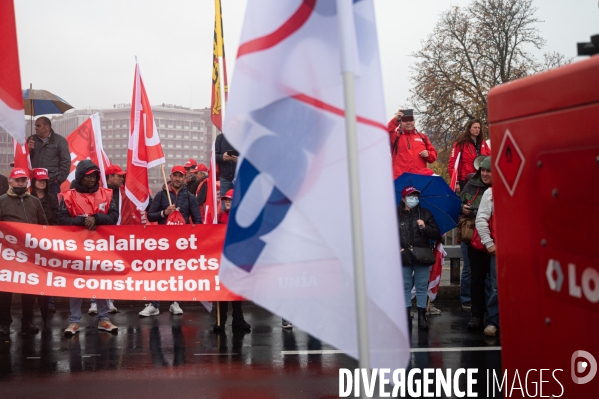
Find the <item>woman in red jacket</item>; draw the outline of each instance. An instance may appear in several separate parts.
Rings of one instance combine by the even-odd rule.
[[[490,156],[491,152],[484,138],[481,121],[477,119],[471,119],[467,124],[464,132],[459,135],[453,145],[448,165],[449,176],[453,176],[457,157],[461,154],[457,168],[457,183],[455,189],[456,194],[459,194],[467,182],[466,176],[471,173],[477,173],[474,164],[474,160],[481,155]]]

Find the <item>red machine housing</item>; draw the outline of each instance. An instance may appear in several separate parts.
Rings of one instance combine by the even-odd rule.
[[[492,150],[494,210],[496,226],[497,263],[503,368],[508,372],[508,385],[512,384],[513,374],[517,369],[524,385],[524,373],[532,369],[563,369],[554,373],[562,388],[547,370],[544,375],[543,395],[559,396],[562,389],[564,398],[598,398],[599,374],[596,370],[599,359],[599,55],[563,67],[503,85],[491,90],[488,97],[488,109]],[[594,359],[595,376],[589,383],[580,383],[593,374],[593,361],[588,354]],[[522,397],[519,390],[510,397]]]

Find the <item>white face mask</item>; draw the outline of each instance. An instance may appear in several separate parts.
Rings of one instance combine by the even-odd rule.
[[[419,203],[419,197],[415,196],[407,196],[406,199],[406,204],[410,209],[416,207]]]

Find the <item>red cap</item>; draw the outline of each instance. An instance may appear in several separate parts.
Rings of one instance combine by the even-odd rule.
[[[49,177],[47,169],[43,168],[36,168],[32,170],[33,177],[37,180],[49,180]]]
[[[402,197],[409,195],[413,193],[417,193],[420,194],[421,192],[416,188],[412,186],[406,186],[402,191]]]
[[[197,166],[197,162],[193,159],[191,158],[185,163],[184,167],[187,168],[193,167]]]
[[[121,175],[121,176],[126,174],[126,172],[122,170],[122,169],[119,165],[113,164],[111,165],[105,169],[105,174],[108,176],[114,174]]]
[[[186,174],[186,171],[184,167],[180,165],[176,165],[172,168],[171,173],[171,174],[178,173],[180,173],[184,175]]]
[[[99,175],[100,171],[100,170],[96,168],[93,168],[88,171],[84,173],[86,174],[84,175],[89,175],[93,173],[98,173]]]
[[[14,168],[11,172],[9,178],[12,179],[20,178],[24,177],[29,178],[29,176],[26,170],[22,168]]]
[[[208,172],[208,171],[207,167],[203,164],[199,164],[194,171],[195,172]]]
[[[221,197],[221,200],[226,199],[224,198],[232,199],[234,191],[235,190],[231,189],[227,191],[226,194]]]

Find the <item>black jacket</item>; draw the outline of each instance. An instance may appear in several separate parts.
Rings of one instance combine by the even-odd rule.
[[[462,206],[463,206],[470,202],[470,207],[473,208],[478,209],[484,193],[490,186],[484,184],[481,178],[481,173],[480,169],[472,179],[469,180],[469,181],[461,192],[460,197],[462,201]],[[468,218],[474,220],[476,217],[476,212],[473,212]],[[466,216],[461,213],[460,217],[466,217]]]
[[[86,172],[97,167],[91,160],[84,160],[77,165],[75,178],[70,185],[78,192],[81,193],[93,194],[99,190],[99,181],[92,189],[87,189],[81,186],[80,182]],[[116,225],[119,215],[118,205],[114,202],[114,194],[108,210],[107,214],[99,213],[93,215],[96,221],[96,226],[107,225]],[[60,225],[72,225],[85,226],[85,217],[81,216],[71,216],[69,211],[63,199],[60,203],[57,216]]]
[[[201,206],[205,203],[207,194],[208,181],[206,181],[200,188],[198,193],[197,194],[197,200],[199,205]],[[200,184],[206,180],[207,180],[207,177],[201,180],[200,179]]]
[[[223,158],[224,153],[231,151],[236,151],[235,148],[230,145],[223,134],[221,133],[216,137],[215,144],[215,159],[218,164],[220,168],[220,177],[225,179],[231,181],[233,180],[235,176],[236,162],[232,161],[224,161]]]
[[[34,145],[34,149],[30,151],[30,155],[32,168],[46,168],[49,174],[50,184],[56,181],[60,183],[64,182],[67,178],[70,172],[71,166],[71,161],[68,143],[65,138],[52,131],[50,138],[44,143],[37,135],[33,135]]]
[[[199,179],[196,177],[193,181],[188,183],[186,186],[188,190],[191,194],[195,195],[198,187],[202,180],[203,179]]]
[[[411,264],[406,252],[410,246],[415,247],[419,247],[430,248],[430,240],[437,240],[441,238],[440,231],[436,223],[433,215],[428,209],[424,208],[419,205],[414,208],[409,210],[405,210],[402,201],[397,209],[399,232],[401,248],[405,250],[402,254],[402,261],[403,265],[407,265]],[[420,231],[417,221],[419,219],[423,220],[425,224],[425,228]]]
[[[189,224],[191,215],[191,221],[196,224],[201,224],[202,221],[196,196],[189,192],[185,186],[182,187],[178,194],[171,190],[169,185],[169,193],[172,203],[178,208],[186,222]],[[169,203],[166,190],[162,189],[154,198],[148,212],[148,220],[151,222],[158,222],[158,224],[166,224],[168,216],[162,217],[161,212],[169,206]]]
[[[49,225],[53,226],[58,224],[57,214],[58,208],[58,202],[56,196],[52,194],[49,194],[49,184],[46,184],[45,193],[43,198],[39,198],[36,191],[35,186],[36,179],[32,177],[31,182],[31,195],[39,199],[42,205]]]

